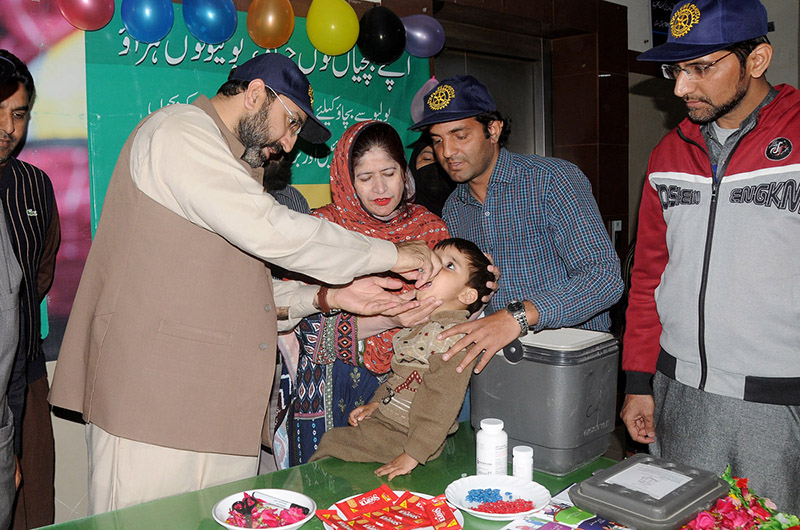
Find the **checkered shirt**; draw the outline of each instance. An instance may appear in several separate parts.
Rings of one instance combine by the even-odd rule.
[[[490,254],[501,272],[500,286],[486,310],[487,314],[503,308],[512,300],[529,300],[538,309],[540,316],[534,330],[564,327],[578,327],[601,331],[609,331],[610,321],[607,309],[619,299],[623,291],[619,260],[611,244],[586,177],[575,165],[559,159],[511,153],[503,148],[491,176],[483,205],[472,196],[467,183],[459,184],[445,204],[443,217],[452,235],[474,241],[485,252]]]

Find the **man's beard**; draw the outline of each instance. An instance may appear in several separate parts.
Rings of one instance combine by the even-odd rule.
[[[280,155],[282,151],[282,147],[278,141],[271,140],[269,136],[270,126],[268,113],[270,104],[266,101],[259,110],[254,115],[247,117],[241,119],[238,124],[237,131],[240,142],[245,146],[245,151],[241,158],[253,168],[264,166],[269,162],[271,156],[264,154],[263,150],[267,148],[272,148],[276,150],[276,155]]]
[[[716,106],[712,105],[709,109],[701,111],[699,109],[695,110],[688,110],[688,116],[692,122],[702,125],[715,121],[733,111],[741,102],[746,95],[748,87],[741,82],[737,86],[736,91],[732,98],[723,104]],[[701,101],[710,104],[711,102],[703,98]]]

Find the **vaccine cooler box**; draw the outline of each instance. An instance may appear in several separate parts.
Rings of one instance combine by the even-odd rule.
[[[471,424],[477,431],[483,418],[502,418],[508,437],[508,455],[516,445],[533,446],[533,468],[554,475],[566,475],[607,452],[614,427],[619,352],[617,343],[612,334],[580,329],[563,328],[526,334],[497,354],[480,374],[473,375],[471,381]]]

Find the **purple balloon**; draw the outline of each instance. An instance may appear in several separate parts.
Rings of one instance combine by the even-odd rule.
[[[431,16],[422,14],[415,14],[404,17],[401,19],[406,30],[406,39],[405,50],[410,54],[419,57],[430,57],[438,53],[444,45],[445,39],[444,31],[440,23]]]

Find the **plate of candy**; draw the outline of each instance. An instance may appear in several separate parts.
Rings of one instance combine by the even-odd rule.
[[[218,502],[212,510],[212,515],[216,522],[230,530],[237,530],[241,528],[272,528],[280,530],[295,530],[314,517],[316,510],[316,504],[313,499],[301,493],[282,489],[253,489],[229,495]]]
[[[511,520],[526,516],[542,509],[552,500],[549,491],[540,484],[517,477],[500,475],[474,475],[461,478],[448,485],[445,492],[448,502],[474,516],[482,519],[493,520]]]

